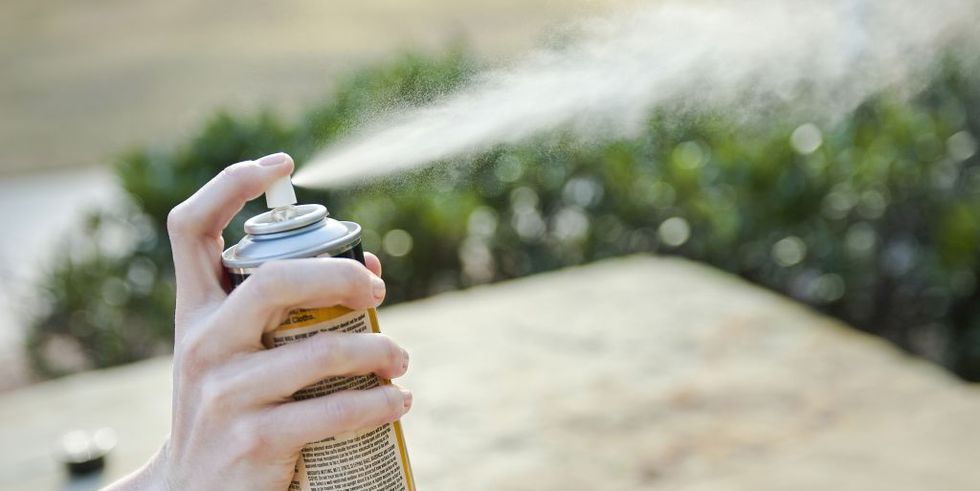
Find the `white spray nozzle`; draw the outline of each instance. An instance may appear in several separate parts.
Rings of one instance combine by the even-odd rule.
[[[268,188],[265,193],[267,207],[271,209],[279,208],[297,203],[296,196],[289,175],[275,180]]]

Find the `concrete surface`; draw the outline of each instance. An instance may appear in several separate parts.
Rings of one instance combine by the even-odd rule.
[[[413,367],[401,383],[415,390],[415,406],[403,423],[420,490],[788,490],[971,490],[980,488],[980,417],[980,392],[933,366],[901,354],[888,345],[728,275],[679,259],[631,257],[436,297],[381,310],[381,327],[411,351]],[[65,485],[49,450],[59,433],[69,428],[113,426],[121,439],[111,461],[108,475],[119,476],[150,456],[167,433],[169,404],[169,358],[49,382],[0,395],[0,489],[82,489]]]

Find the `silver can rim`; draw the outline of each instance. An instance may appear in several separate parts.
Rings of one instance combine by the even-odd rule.
[[[338,222],[347,228],[347,233],[332,240],[320,243],[304,249],[300,249],[272,257],[259,258],[235,257],[239,244],[232,245],[222,253],[222,263],[225,268],[232,271],[253,270],[266,262],[284,259],[291,259],[317,257],[328,257],[335,256],[353,247],[360,242],[361,234],[361,227],[357,222],[343,221]],[[325,217],[320,219],[321,223],[325,221]],[[318,224],[313,224],[314,228]]]
[[[245,232],[251,235],[266,235],[301,228],[315,223],[325,218],[328,214],[326,207],[319,204],[301,204],[294,207],[296,215],[287,220],[277,221],[273,221],[273,211],[271,210],[252,217],[247,220],[244,225]]]

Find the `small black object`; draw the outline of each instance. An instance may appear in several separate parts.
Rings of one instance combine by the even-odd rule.
[[[102,470],[105,466],[106,459],[110,451],[116,446],[116,433],[108,427],[93,431],[76,430],[63,434],[61,442],[61,458],[70,476],[74,477],[88,475]]]

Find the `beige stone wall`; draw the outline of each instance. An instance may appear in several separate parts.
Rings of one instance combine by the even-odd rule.
[[[804,490],[849,489],[858,490],[971,490],[980,487],[980,471],[974,461],[980,450],[980,392],[933,366],[904,355],[878,339],[863,335],[787,300],[722,273],[679,259],[632,257],[455,293],[381,310],[381,327],[411,351],[414,365],[402,383],[415,391],[415,407],[403,421],[419,486],[423,490]],[[0,489],[66,490],[48,448],[62,430],[72,427],[113,426],[120,434],[120,444],[112,456],[109,475],[120,475],[150,455],[167,431],[169,406],[169,359],[156,359],[126,367],[75,376],[0,395]]]
[[[614,0],[366,0],[346,2],[311,0],[249,1],[245,0],[85,2],[69,0],[5,1],[0,19],[0,108],[0,174],[45,168],[104,164],[131,144],[172,142],[220,107],[244,113],[265,105],[289,115],[323,95],[337,77],[367,63],[377,62],[406,50],[440,49],[460,38],[490,57],[521,52],[538,41],[554,24],[601,10]]]

